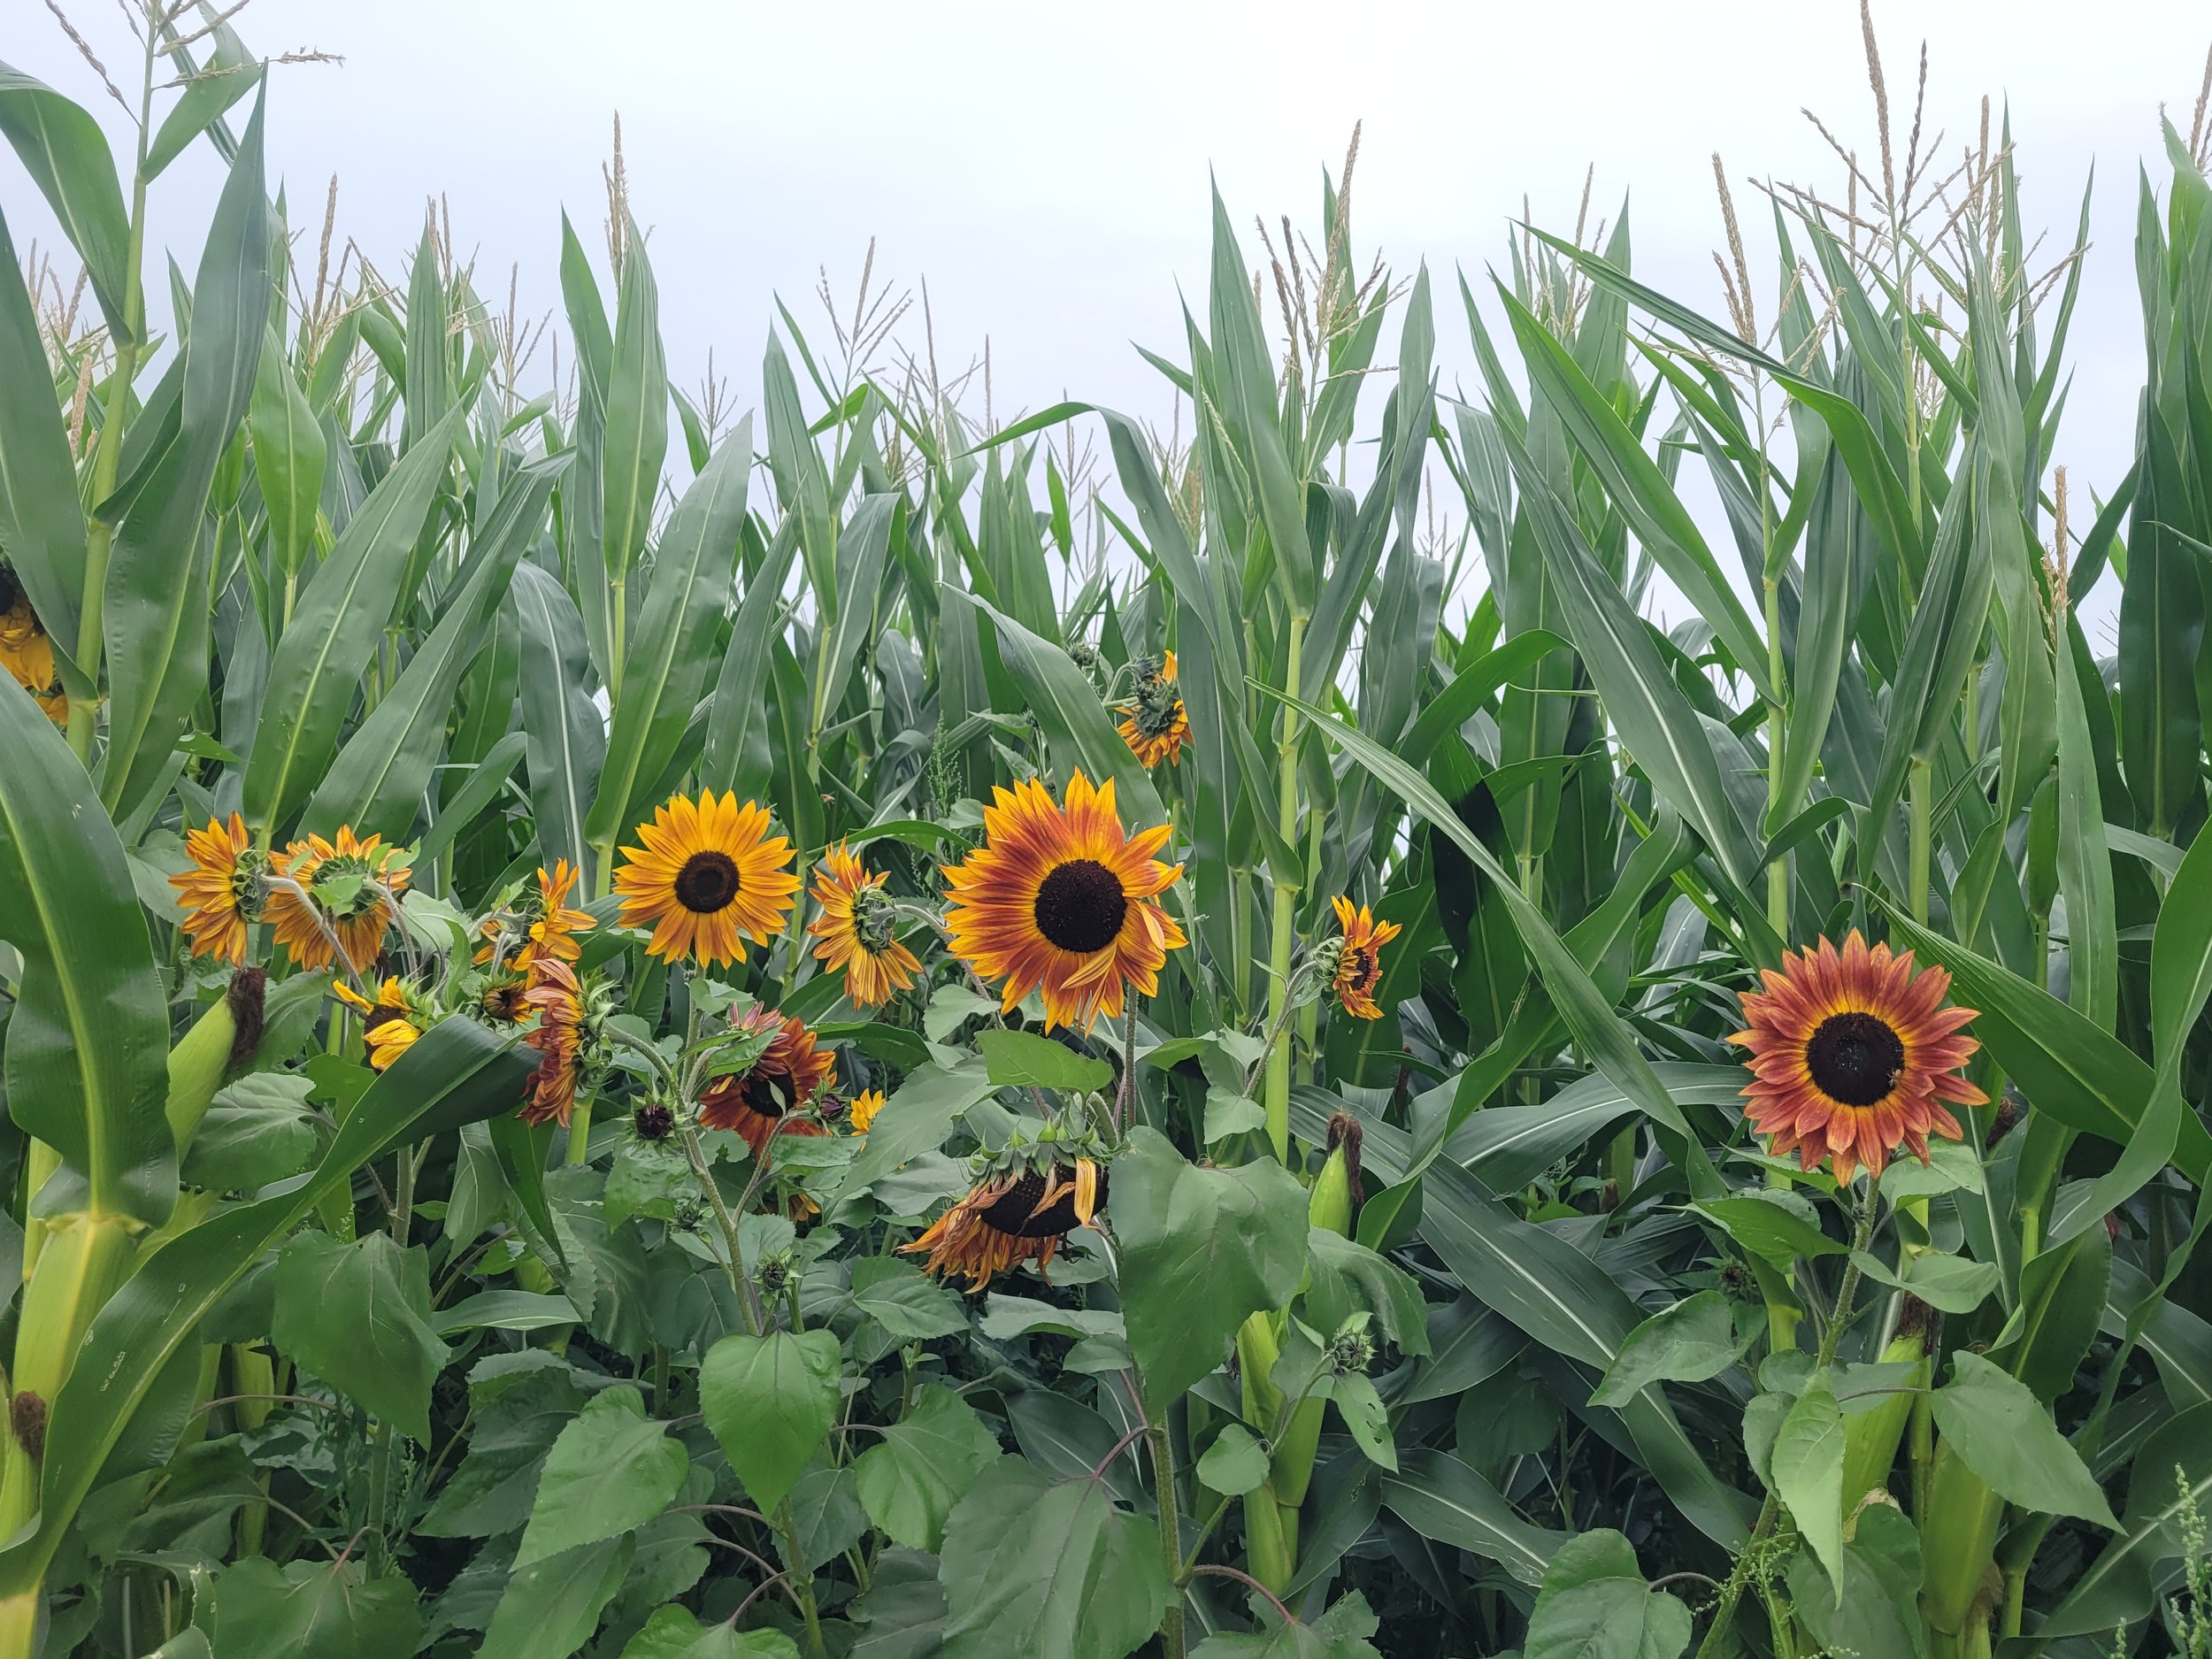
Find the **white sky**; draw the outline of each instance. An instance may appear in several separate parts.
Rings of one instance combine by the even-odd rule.
[[[610,117],[620,111],[634,211],[649,234],[672,377],[695,388],[710,349],[748,407],[776,292],[823,344],[818,267],[848,300],[872,234],[879,280],[930,285],[941,359],[963,361],[989,335],[998,415],[1074,396],[1165,421],[1168,389],[1129,342],[1181,355],[1178,286],[1203,299],[1210,168],[1248,243],[1253,214],[1314,226],[1322,167],[1339,165],[1354,120],[1366,123],[1355,188],[1355,243],[1407,273],[1425,257],[1439,285],[1440,365],[1474,382],[1452,272],[1481,287],[1525,191],[1540,223],[1571,228],[1586,165],[1598,166],[1593,218],[1630,197],[1639,275],[1716,315],[1721,302],[1709,251],[1722,240],[1709,156],[1724,156],[1755,254],[1771,242],[1747,174],[1835,183],[1839,169],[1799,111],[1810,106],[1873,165],[1872,116],[1855,4],[1847,0],[1590,0],[1547,5],[1100,3],[1085,4],[559,0],[258,0],[236,23],[256,51],[319,47],[347,63],[277,69],[271,94],[270,162],[311,236],[331,173],[340,175],[340,223],[389,273],[401,271],[429,196],[442,193],[488,298],[519,260],[526,311],[557,305],[558,209],[567,206],[596,257]],[[1972,138],[1983,91],[2008,100],[2032,217],[2063,248],[2092,161],[2099,180],[2087,279],[2072,341],[2076,382],[2060,447],[2080,503],[2125,468],[2142,356],[2130,248],[2139,163],[2160,181],[2159,106],[2187,128],[2212,30],[2202,0],[1886,0],[1876,8],[1898,130],[1909,121],[1917,45],[1930,43],[1929,120],[1950,157]],[[0,0],[0,56],[93,107],[122,144],[123,120],[40,0]],[[190,271],[219,174],[202,145],[158,181],[153,237]],[[135,50],[113,0],[60,0],[124,83]],[[12,157],[0,156],[0,196],[19,245],[55,237],[42,204]]]

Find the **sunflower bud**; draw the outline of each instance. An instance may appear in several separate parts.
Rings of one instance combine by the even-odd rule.
[[[671,1108],[664,1103],[648,1102],[636,1107],[633,1115],[633,1131],[639,1140],[649,1142],[664,1141],[674,1131],[674,1115]]]

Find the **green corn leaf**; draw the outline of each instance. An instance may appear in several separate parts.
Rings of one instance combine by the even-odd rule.
[[[21,71],[0,62],[0,128],[35,180],[81,261],[111,336],[119,343],[134,340],[127,308],[129,221],[112,155],[96,120],[81,106]],[[37,383],[10,379],[10,385]]]
[[[61,408],[42,393],[0,396],[0,544],[60,659],[77,649],[85,573],[87,530]],[[12,388],[42,388],[50,374],[38,321],[4,216],[0,215],[0,267],[11,274],[0,274],[0,384]],[[0,124],[8,106],[4,67],[0,67]]]

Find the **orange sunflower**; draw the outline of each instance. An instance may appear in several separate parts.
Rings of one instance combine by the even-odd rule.
[[[549,956],[537,963],[533,982],[521,999],[539,1018],[526,1041],[539,1050],[542,1058],[528,1081],[528,1095],[519,1115],[525,1123],[535,1124],[552,1119],[566,1126],[581,1080],[584,1058],[584,995],[579,981],[566,963]]]
[[[1331,987],[1346,1012],[1364,1019],[1379,1019],[1383,1011],[1373,999],[1381,976],[1379,949],[1402,932],[1399,924],[1377,921],[1366,904],[1355,909],[1348,896],[1337,896],[1332,902],[1341,932]]]
[[[826,1133],[821,1124],[788,1116],[807,1106],[831,1078],[834,1057],[817,1047],[816,1034],[798,1018],[757,1004],[732,1020],[736,1030],[753,1034],[772,1030],[776,1033],[754,1063],[743,1071],[717,1077],[700,1093],[700,1121],[708,1127],[736,1132],[764,1163],[768,1160],[770,1143],[780,1133],[818,1136]]]
[[[848,998],[857,1007],[875,1007],[913,984],[920,968],[915,955],[895,939],[896,909],[884,889],[887,875],[870,875],[860,859],[841,842],[828,851],[818,869],[812,891],[824,913],[808,927],[808,933],[821,940],[813,955],[844,975]]]
[[[334,842],[316,834],[293,842],[270,863],[273,875],[287,879],[272,888],[265,910],[278,940],[298,967],[311,972],[328,966],[339,949],[357,973],[374,964],[385,933],[394,918],[396,898],[407,887],[411,874],[400,849],[384,846],[378,834],[357,840],[349,826],[340,826]]]
[[[687,956],[706,965],[736,962],[742,953],[741,938],[764,942],[780,933],[800,884],[789,869],[794,851],[785,837],[770,834],[770,814],[754,801],[740,804],[733,792],[719,797],[709,789],[696,802],[679,795],[656,810],[654,824],[639,826],[635,833],[643,846],[622,848],[626,862],[615,872],[614,888],[624,902],[619,919],[625,925],[652,927],[649,953],[668,960]]]
[[[972,1280],[971,1294],[979,1293],[995,1275],[1033,1260],[1042,1276],[1070,1231],[1089,1224],[1106,1204],[1108,1182],[1106,1168],[1088,1157],[1079,1157],[1069,1163],[1055,1162],[1042,1168],[1023,1166],[1002,1171],[977,1184],[918,1239],[899,1248],[901,1253],[925,1254],[925,1271],[942,1276],[961,1276]]]
[[[572,964],[581,956],[582,944],[574,935],[592,929],[595,922],[590,912],[569,907],[567,902],[582,872],[563,856],[550,872],[541,866],[536,871],[539,891],[538,913],[528,927],[528,940],[517,953],[514,966],[526,972],[539,959],[550,956]]]
[[[332,991],[341,1001],[364,1016],[363,1040],[369,1064],[373,1071],[384,1071],[411,1047],[423,1032],[403,982],[388,975],[382,982],[373,1002],[342,981],[333,983]]]
[[[1149,770],[1164,760],[1171,765],[1179,765],[1179,754],[1191,740],[1191,731],[1184,703],[1175,690],[1177,666],[1174,652],[1167,651],[1156,672],[1148,659],[1140,660],[1135,695],[1123,708],[1118,732],[1142,764]]]
[[[0,665],[31,695],[50,718],[59,725],[68,718],[68,701],[58,676],[52,643],[12,569],[0,564]]]
[[[1182,872],[1153,858],[1169,837],[1166,825],[1127,837],[1116,811],[1112,780],[1095,790],[1079,769],[1069,782],[1064,807],[1056,805],[1041,783],[1033,778],[1010,791],[999,787],[983,815],[987,842],[958,865],[942,868],[951,898],[946,921],[954,951],[985,979],[1003,978],[1002,1010],[1012,1010],[1033,988],[1041,988],[1048,1028],[1065,1025],[1090,1030],[1101,1014],[1116,1017],[1123,1010],[1125,985],[1152,995],[1167,950],[1185,945],[1185,934],[1156,900]]]
[[[1784,970],[1763,972],[1764,990],[1741,997],[1747,1028],[1728,1039],[1750,1051],[1747,1116],[1777,1155],[1795,1149],[1806,1171],[1830,1158],[1838,1179],[1847,1184],[1862,1164],[1878,1179],[1895,1148],[1905,1146],[1925,1164],[1930,1135],[1962,1139],[1962,1126],[1942,1102],[1975,1106],[1987,1100],[1982,1090],[1955,1073],[1978,1048],[1978,1041],[1960,1033],[1977,1010],[1944,1005],[1951,978],[1941,967],[1914,973],[1912,952],[1894,956],[1886,944],[1870,947],[1855,929],[1840,952],[1824,937],[1816,949],[1786,955]]]
[[[187,831],[186,849],[193,868],[168,879],[188,911],[182,926],[194,954],[237,964],[243,963],[248,945],[248,925],[260,916],[265,893],[262,878],[269,861],[253,848],[240,814],[233,811],[227,825],[211,818],[205,829]]]

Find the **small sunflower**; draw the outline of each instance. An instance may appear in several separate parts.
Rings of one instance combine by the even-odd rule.
[[[769,834],[770,815],[755,802],[740,803],[733,792],[718,798],[710,789],[695,801],[678,795],[655,811],[655,823],[636,828],[641,847],[622,849],[626,862],[615,872],[614,888],[622,900],[621,923],[653,927],[648,952],[668,960],[687,956],[706,965],[738,961],[743,937],[764,942],[780,933],[800,883],[789,869],[794,852],[787,838]]]
[[[1366,904],[1355,908],[1348,897],[1337,896],[1332,902],[1342,935],[1335,943],[1337,954],[1330,987],[1347,1012],[1364,1019],[1379,1019],[1383,1011],[1373,999],[1381,977],[1379,949],[1402,932],[1400,924],[1377,921]]]
[[[550,957],[541,960],[523,1000],[537,1015],[537,1023],[525,1041],[541,1052],[541,1062],[528,1081],[528,1095],[519,1115],[525,1123],[535,1124],[552,1119],[567,1125],[582,1079],[585,1056],[585,995],[574,973],[565,962]]]
[[[388,976],[381,983],[373,1002],[342,981],[334,983],[332,989],[338,999],[364,1016],[364,1043],[369,1064],[373,1071],[384,1071],[411,1047],[422,1033],[424,1015],[418,1010],[406,986],[398,978]]]
[[[563,857],[550,872],[541,866],[537,872],[539,898],[527,931],[527,941],[516,955],[514,966],[526,972],[536,960],[549,956],[572,964],[581,956],[582,944],[574,935],[593,929],[595,920],[588,911],[569,907],[566,902],[580,877],[580,871]]]
[[[52,643],[13,570],[0,564],[0,664],[34,699],[54,723],[65,723],[68,717],[68,702],[57,673]]]
[[[501,971],[484,979],[479,1004],[485,1018],[495,1025],[518,1024],[528,1017],[531,1010],[526,997],[534,982],[528,978],[511,972]]]
[[[1985,1102],[1984,1092],[1955,1072],[1979,1048],[1977,1040],[1959,1033],[1977,1010],[1945,1006],[1950,976],[1939,967],[1915,974],[1911,951],[1894,957],[1886,944],[1870,947],[1855,929],[1840,952],[1824,938],[1816,949],[1786,955],[1784,970],[1763,972],[1764,990],[1741,997],[1747,1028],[1728,1039],[1750,1051],[1747,1116],[1776,1154],[1795,1150],[1807,1171],[1831,1158],[1838,1179],[1847,1183],[1862,1164],[1878,1179],[1895,1148],[1908,1147],[1924,1164],[1930,1134],[1960,1140],[1963,1131],[1942,1102],[1970,1106]]]
[[[280,879],[270,893],[265,912],[278,940],[298,967],[311,972],[327,966],[340,949],[357,973],[374,964],[386,931],[394,918],[398,895],[405,890],[411,875],[402,849],[383,845],[380,835],[357,839],[349,826],[340,826],[334,841],[314,834],[293,842],[270,863],[273,874]]]
[[[1021,1162],[984,1178],[915,1240],[899,1248],[902,1253],[925,1254],[925,1271],[942,1276],[963,1276],[972,1282],[971,1294],[981,1292],[996,1274],[1009,1271],[1023,1261],[1033,1261],[1043,1276],[1070,1231],[1090,1223],[1106,1204],[1108,1183],[1106,1167],[1088,1156],[1077,1156],[1068,1161]]]
[[[818,869],[812,891],[824,913],[806,931],[821,941],[813,956],[845,975],[846,995],[856,1007],[872,1008],[914,984],[920,966],[913,953],[895,939],[896,907],[885,891],[886,874],[870,875],[860,859],[841,842],[828,851]]]
[[[880,1090],[871,1089],[863,1092],[852,1100],[848,1110],[848,1119],[852,1135],[858,1138],[864,1138],[872,1122],[886,1102],[886,1097]]]
[[[1124,715],[1118,731],[1141,764],[1149,770],[1164,761],[1179,766],[1180,751],[1191,741],[1191,730],[1183,702],[1176,692],[1177,665],[1174,652],[1167,651],[1156,667],[1149,658],[1139,661],[1135,695],[1119,706]]]
[[[818,1123],[789,1116],[807,1106],[831,1078],[834,1057],[817,1047],[816,1034],[798,1018],[757,1004],[733,1019],[733,1028],[751,1035],[773,1032],[766,1047],[745,1071],[715,1077],[699,1096],[700,1121],[708,1127],[736,1132],[764,1163],[768,1160],[770,1144],[779,1133],[821,1136],[826,1132]]]
[[[1121,1013],[1125,985],[1153,995],[1167,950],[1185,945],[1185,934],[1156,900],[1182,872],[1153,858],[1170,834],[1165,825],[1127,837],[1116,812],[1112,780],[1095,790],[1079,770],[1070,780],[1064,807],[1056,805],[1036,780],[995,791],[995,803],[983,811],[987,843],[958,865],[942,868],[951,898],[946,923],[955,952],[985,979],[1003,979],[1002,1010],[1013,1010],[1033,988],[1041,987],[1048,1028],[1065,1025],[1088,1031],[1100,1016]]]
[[[187,831],[186,849],[193,868],[168,879],[188,911],[182,926],[195,954],[237,964],[243,963],[247,949],[249,924],[260,918],[265,895],[263,877],[269,864],[266,856],[253,848],[240,814],[233,811],[227,825],[211,818],[205,829]]]

